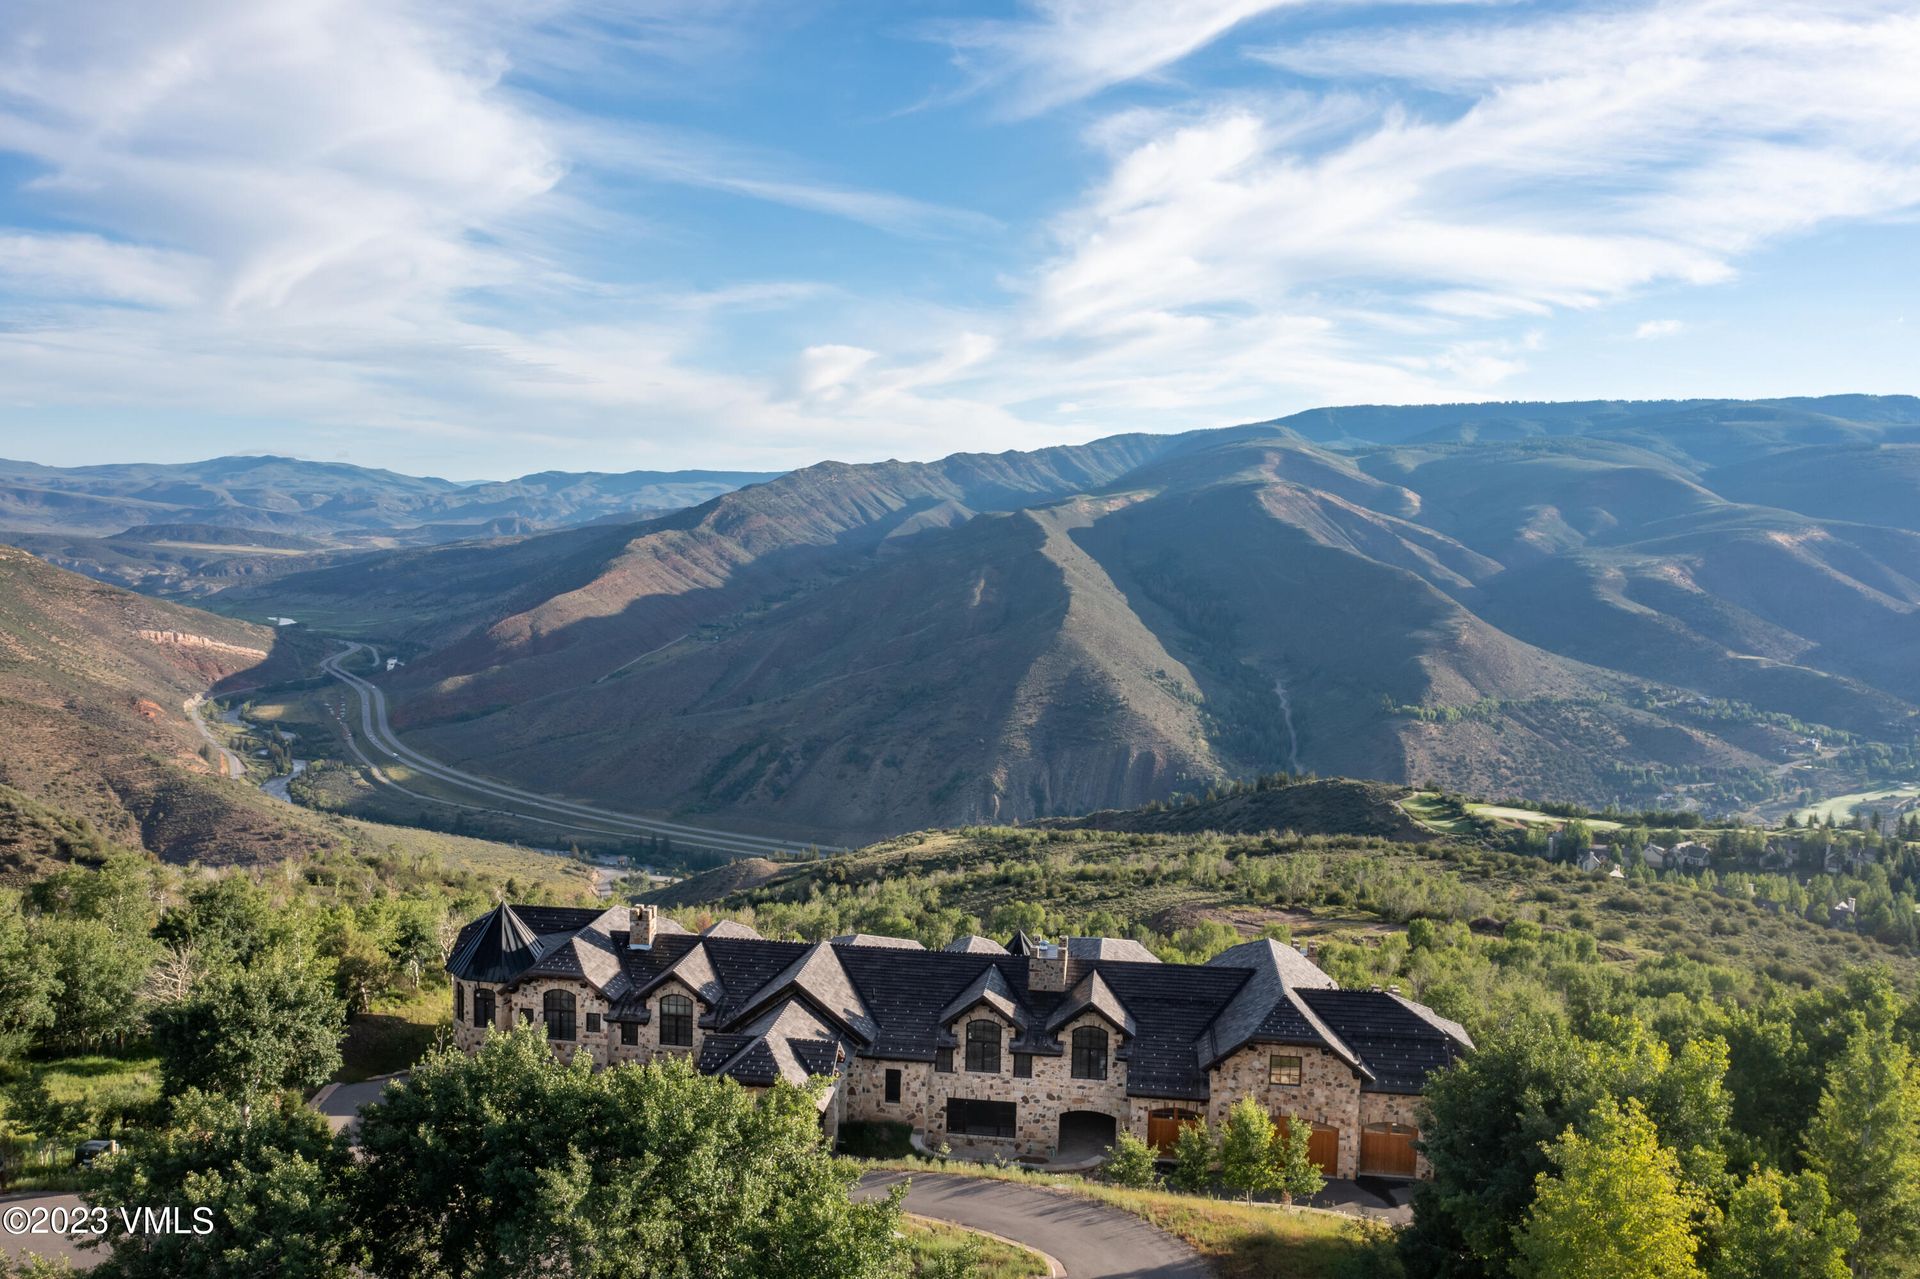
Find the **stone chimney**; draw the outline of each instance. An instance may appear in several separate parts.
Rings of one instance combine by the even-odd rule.
[[[1060,993],[1067,989],[1068,954],[1065,945],[1035,940],[1029,960],[1028,983],[1030,990]]]
[[[658,918],[658,907],[652,904],[637,904],[630,909],[630,930],[629,949],[650,950],[655,940]]]

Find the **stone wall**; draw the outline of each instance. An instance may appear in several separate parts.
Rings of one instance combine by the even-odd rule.
[[[1362,1093],[1360,1099],[1359,1120],[1361,1124],[1390,1123],[1406,1125],[1419,1129],[1423,1128],[1424,1098],[1416,1095],[1377,1093]],[[1415,1177],[1428,1180],[1432,1176],[1430,1166],[1424,1154],[1416,1151]]]
[[[619,1026],[610,1027],[610,1061],[617,1063],[635,1061],[646,1062],[662,1056],[686,1056],[696,1058],[707,1032],[698,1022],[707,1010],[700,1002],[691,988],[676,979],[669,979],[649,994],[646,1002],[651,1015],[648,1021],[635,1027],[637,1041],[633,1046],[620,1043]],[[694,1008],[693,1045],[689,1047],[667,1046],[660,1043],[660,999],[675,994],[691,999]]]
[[[604,1021],[608,1002],[583,980],[541,980],[513,988],[490,986],[496,997],[495,1026],[504,1031],[527,1020],[544,1026],[544,995],[550,989],[566,990],[575,996],[575,1039],[571,1041],[549,1041],[550,1048],[563,1060],[571,1061],[578,1052],[585,1052],[596,1067],[608,1065],[610,1040],[617,1042],[617,1029]],[[472,998],[479,984],[463,982],[466,1016],[455,1019],[454,1042],[461,1049],[472,1053],[484,1039],[485,1028],[472,1026]],[[587,1031],[587,1014],[598,1013],[603,1018],[599,1032]]]
[[[1257,1044],[1238,1051],[1211,1071],[1211,1095],[1206,1107],[1210,1124],[1222,1125],[1231,1107],[1243,1097],[1251,1097],[1277,1117],[1296,1115],[1303,1121],[1339,1129],[1338,1176],[1351,1178],[1357,1169],[1361,1095],[1359,1075],[1341,1059],[1324,1050],[1310,1047]],[[1269,1057],[1278,1054],[1302,1058],[1301,1084],[1297,1085],[1269,1084]]]
[[[1108,1078],[1096,1081],[1071,1078],[1071,1051],[1055,1056],[1033,1056],[1031,1078],[1014,1078],[1011,1049],[1014,1028],[984,1004],[949,1027],[960,1042],[954,1051],[953,1073],[930,1072],[921,1127],[929,1144],[937,1147],[943,1143],[980,1153],[1018,1155],[1052,1155],[1058,1144],[1061,1115],[1075,1111],[1090,1111],[1113,1117],[1117,1130],[1132,1123],[1133,1108],[1125,1094],[1127,1064],[1112,1057],[1123,1041],[1119,1031],[1092,1011],[1061,1027],[1057,1037],[1070,1048],[1072,1031],[1083,1025],[1098,1026],[1109,1033]],[[946,1103],[952,1098],[1014,1102],[1016,1109],[1016,1135],[1010,1139],[948,1133]],[[1003,1028],[1000,1070],[992,1074],[968,1071],[965,1064],[965,1022],[978,1019],[991,1020]]]
[[[855,1057],[848,1060],[841,1089],[847,1119],[858,1121],[883,1121],[905,1123],[924,1134],[933,1072],[932,1063]],[[901,1101],[889,1104],[885,1100],[885,1077],[888,1070],[898,1070],[901,1075]]]
[[[1052,1155],[1058,1146],[1061,1115],[1079,1110],[1104,1114],[1144,1138],[1152,1110],[1170,1109],[1194,1111],[1218,1127],[1236,1100],[1250,1096],[1276,1117],[1289,1114],[1339,1130],[1338,1176],[1353,1177],[1358,1169],[1360,1129],[1366,1124],[1391,1123],[1421,1126],[1422,1097],[1360,1091],[1360,1077],[1344,1061],[1319,1048],[1253,1044],[1214,1067],[1208,1101],[1126,1096],[1127,1063],[1114,1058],[1123,1041],[1119,1031],[1091,1010],[1060,1029],[1061,1056],[1033,1056],[1031,1078],[1013,1077],[1013,1026],[984,1004],[949,1027],[957,1042],[952,1073],[936,1072],[930,1062],[850,1057],[823,1124],[836,1129],[841,1119],[908,1123],[934,1148],[944,1144],[977,1154]],[[562,1060],[584,1051],[597,1067],[670,1055],[696,1056],[706,1033],[697,1023],[703,1010],[695,998],[694,1048],[667,1047],[659,1044],[659,999],[668,992],[695,997],[685,985],[670,980],[651,996],[652,1019],[637,1028],[636,1045],[620,1044],[620,1027],[604,1020],[608,1004],[583,981],[541,980],[511,989],[496,987],[496,1025],[504,1029],[527,1017],[541,1023],[546,990],[567,989],[576,999],[576,1041],[550,1043]],[[946,1131],[946,1108],[949,1098],[1008,1101],[1016,1105],[1016,1135],[1010,1138],[955,1136]],[[1070,1044],[1074,1028],[1095,1025],[1109,1031],[1108,1079],[1101,1081],[1072,1079]],[[1002,1030],[1000,1069],[996,1073],[970,1072],[965,1067],[965,1022],[977,1019],[993,1020]],[[466,1015],[455,1020],[454,1043],[467,1052],[479,1047],[486,1030],[472,1025],[473,983],[460,983]],[[1301,1083],[1293,1086],[1268,1083],[1269,1058],[1278,1053],[1302,1058]],[[889,1069],[901,1072],[901,1101],[885,1102],[885,1076]],[[602,1030],[589,1034],[585,1020],[590,1011],[602,1014]],[[1416,1176],[1431,1176],[1424,1155],[1417,1157]]]

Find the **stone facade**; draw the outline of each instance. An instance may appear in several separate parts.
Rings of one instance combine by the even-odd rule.
[[[1243,1097],[1252,1097],[1277,1118],[1292,1115],[1317,1127],[1330,1127],[1339,1130],[1337,1176],[1351,1178],[1357,1169],[1360,1114],[1360,1077],[1352,1067],[1329,1051],[1301,1046],[1258,1044],[1233,1054],[1213,1068],[1208,1109],[1208,1120],[1217,1126],[1225,1121],[1228,1111]],[[1272,1057],[1299,1057],[1301,1064],[1299,1085],[1269,1083]]]
[[[452,1040],[467,1052],[482,1044],[488,1028],[472,1024],[475,992],[493,993],[495,1026],[544,1025],[546,996],[557,990],[572,996],[574,1035],[548,1043],[558,1057],[603,1067],[680,1055],[696,1061],[712,1033],[729,1048],[705,1065],[756,1090],[779,1078],[802,1082],[811,1071],[832,1077],[821,1097],[821,1126],[831,1134],[843,1120],[903,1122],[931,1146],[1006,1158],[1095,1156],[1121,1130],[1165,1143],[1188,1116],[1221,1126],[1235,1103],[1249,1097],[1277,1119],[1292,1115],[1314,1128],[1313,1153],[1331,1175],[1351,1178],[1362,1170],[1390,1175],[1429,1175],[1413,1146],[1425,1080],[1473,1047],[1464,1029],[1393,991],[1342,991],[1303,954],[1264,939],[1235,946],[1205,966],[1165,966],[1130,955],[1040,943],[1002,963],[988,951],[943,952],[766,941],[740,928],[696,937],[656,934],[654,915],[552,908],[500,906],[466,930],[449,966],[458,1003]],[[1073,1036],[1092,1027],[1107,1035],[1103,1077],[1074,1077]],[[692,1045],[662,1045],[662,1001],[676,995],[693,1004]],[[980,1021],[994,1027],[999,1050],[993,1070],[968,1069],[968,1027]],[[952,1102],[994,1103],[995,1112],[968,1116],[1007,1128],[1005,1135],[953,1130]],[[722,1001],[720,1010],[701,1003],[701,988]],[[1015,1045],[1053,1047],[1053,1051],[1015,1054]],[[614,1008],[645,1021],[610,1021]]]
[[[983,1005],[947,1027],[957,1039],[952,1072],[931,1071],[921,1126],[930,1145],[1015,1156],[1046,1156],[1059,1146],[1061,1117],[1071,1112],[1088,1112],[1111,1117],[1117,1129],[1133,1125],[1132,1106],[1126,1095],[1126,1063],[1113,1057],[1123,1041],[1118,1030],[1096,1013],[1088,1012],[1059,1028],[1057,1036],[1065,1050],[1058,1055],[1032,1055],[1030,1078],[1015,1078],[1011,1044],[1017,1032],[1011,1024]],[[948,1100],[957,1099],[1012,1101],[1016,1107],[1016,1135],[1010,1138],[948,1133]],[[1107,1078],[1102,1080],[1072,1078],[1071,1036],[1081,1026],[1095,1026],[1109,1033]],[[1002,1047],[998,1072],[968,1071],[964,1052],[966,1022],[988,1020],[1002,1027]]]
[[[1278,1119],[1292,1114],[1309,1123],[1338,1130],[1337,1176],[1351,1178],[1358,1173],[1360,1129],[1369,1124],[1419,1125],[1419,1096],[1361,1091],[1358,1072],[1324,1049],[1263,1043],[1243,1049],[1213,1067],[1208,1100],[1127,1096],[1127,1063],[1115,1055],[1125,1041],[1119,1029],[1091,1009],[1060,1028],[1056,1036],[1064,1050],[1058,1055],[1033,1055],[1029,1078],[1015,1078],[1012,1048],[1019,1029],[991,1008],[981,1004],[946,1027],[956,1041],[952,1072],[938,1071],[932,1062],[863,1057],[849,1059],[823,1110],[823,1125],[832,1133],[843,1120],[908,1123],[930,1145],[980,1155],[1046,1157],[1058,1149],[1062,1116],[1087,1112],[1112,1118],[1116,1127],[1147,1139],[1151,1114],[1169,1109],[1198,1115],[1218,1128],[1239,1098],[1251,1096]],[[522,1021],[543,1022],[545,991],[561,988],[576,999],[576,1039],[549,1043],[564,1061],[584,1052],[596,1068],[675,1055],[696,1058],[705,1032],[697,1020],[706,1011],[690,988],[670,978],[648,997],[652,1018],[635,1026],[635,1044],[621,1043],[621,1025],[606,1021],[607,1003],[584,981],[545,980],[495,987],[496,1025],[503,1029]],[[1008,1138],[947,1132],[947,1102],[952,1098],[1014,1102],[1017,1132]],[[1098,1027],[1110,1035],[1107,1079],[1093,1080],[1072,1077],[1071,1035],[1082,1026]],[[659,1000],[670,993],[693,1000],[696,1011],[693,1047],[666,1046],[659,1043]],[[989,1020],[1001,1030],[1000,1069],[991,1073],[966,1069],[966,1023]],[[484,1038],[485,1028],[472,1025],[472,1001],[479,984],[460,982],[463,1016],[457,1019],[453,1036],[456,1046],[472,1052]],[[1272,1057],[1300,1058],[1299,1084],[1270,1083]],[[888,1072],[900,1073],[899,1101],[885,1100]],[[585,1029],[589,1011],[603,1017],[598,1033]],[[1415,1176],[1431,1175],[1425,1156],[1419,1157]]]

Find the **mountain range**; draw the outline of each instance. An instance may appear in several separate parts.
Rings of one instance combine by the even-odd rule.
[[[286,616],[387,646],[407,663],[383,678],[399,729],[413,746],[456,767],[619,808],[766,824],[842,844],[926,825],[1028,819],[1129,805],[1266,771],[1335,773],[1574,801],[1742,810],[1912,767],[1920,677],[1920,399],[1842,395],[1823,399],[1327,408],[1264,424],[921,463],[817,464],[660,517],[491,542],[392,549],[220,592],[212,606],[247,617]]]
[[[223,457],[191,464],[107,464],[65,469],[0,459],[0,538],[66,567],[155,593],[200,595],[239,580],[271,577],[373,548],[514,536],[606,520],[630,521],[682,509],[773,474],[711,471],[600,473],[543,472],[512,480],[462,483],[349,465],[264,455]]]

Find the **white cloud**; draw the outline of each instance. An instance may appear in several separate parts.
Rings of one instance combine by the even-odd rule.
[[[1233,94],[1158,113],[1129,110],[1094,133],[1114,154],[1107,176],[1054,224],[1059,251],[1027,281],[1032,332],[1060,346],[1111,344],[1127,349],[1133,384],[1190,385],[1198,397],[1229,397],[1261,381],[1281,395],[1351,377],[1331,398],[1373,400],[1384,379],[1391,394],[1491,388],[1525,368],[1526,344],[1502,336],[1512,324],[1614,303],[1652,285],[1708,285],[1732,279],[1744,254],[1829,222],[1899,215],[1920,202],[1920,17],[1908,8],[1872,2],[1767,7],[1697,0],[1587,16],[1539,18],[1530,12],[1342,35],[1260,52],[1262,60],[1321,85],[1268,100]],[[1201,360],[1214,377],[1196,380],[1186,361]]]
[[[1685,331],[1686,325],[1681,321],[1674,319],[1659,319],[1642,321],[1634,330],[1633,337],[1638,340],[1656,340],[1676,336]]]
[[[1265,12],[1308,0],[1031,0],[1031,18],[950,24],[940,30],[979,79],[976,88],[991,87],[1004,92],[1015,115],[1035,114],[1127,80],[1149,75],[1188,56],[1244,21]]]

